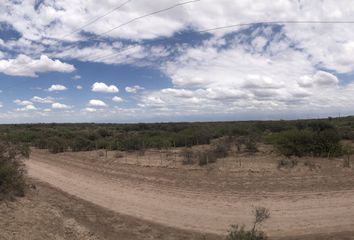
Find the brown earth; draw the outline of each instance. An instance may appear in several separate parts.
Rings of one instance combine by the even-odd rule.
[[[255,206],[263,206],[270,209],[272,217],[262,228],[273,238],[297,239],[354,239],[354,196],[354,177],[352,169],[343,169],[342,159],[300,159],[297,167],[290,170],[277,170],[277,156],[262,152],[251,156],[242,154],[234,157],[218,161],[218,163],[205,168],[193,167],[187,170],[175,163],[171,166],[164,164],[160,167],[152,167],[146,163],[152,161],[141,156],[137,166],[122,159],[106,158],[100,159],[91,153],[68,153],[52,155],[43,151],[35,150],[27,164],[30,176],[39,179],[75,196],[120,214],[131,216],[144,222],[152,222],[175,229],[222,235],[225,234],[230,224],[250,224],[252,220],[251,209]]]
[[[119,214],[66,193],[47,184],[33,179],[28,179],[29,184],[36,186],[36,189],[30,189],[24,198],[20,198],[13,202],[0,204],[0,240],[115,240],[120,239],[124,240],[151,239],[164,240],[203,239],[203,234],[180,230],[141,220],[132,217]],[[206,239],[219,239],[219,236],[206,235]]]

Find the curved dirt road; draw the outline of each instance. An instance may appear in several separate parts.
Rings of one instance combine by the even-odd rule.
[[[251,210],[253,206],[265,206],[271,210],[271,219],[265,224],[263,229],[271,236],[281,237],[331,232],[350,231],[354,230],[354,188],[334,191],[288,191],[256,192],[218,191],[214,189],[208,191],[203,188],[185,188],[168,183],[174,179],[167,179],[162,185],[153,183],[156,179],[136,173],[138,181],[125,176],[124,167],[114,170],[95,168],[89,164],[74,160],[54,160],[47,156],[39,154],[33,154],[27,164],[29,176],[48,183],[68,193],[114,211],[124,214],[174,227],[196,231],[220,234],[225,234],[230,224],[250,224],[252,220]]]

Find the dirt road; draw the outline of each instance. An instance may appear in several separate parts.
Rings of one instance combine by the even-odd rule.
[[[335,189],[320,191],[304,191],[288,189],[277,191],[238,191],[234,188],[229,191],[219,181],[220,191],[214,187],[218,184],[210,184],[211,190],[207,190],[207,175],[199,181],[206,183],[202,187],[184,186],[176,183],[175,175],[167,173],[172,169],[159,169],[162,177],[146,174],[150,171],[138,166],[132,174],[131,166],[112,169],[96,167],[92,164],[72,159],[57,159],[53,156],[49,156],[40,152],[34,152],[27,164],[29,175],[40,180],[48,183],[68,193],[116,212],[173,227],[208,233],[225,234],[230,224],[250,224],[252,219],[251,211],[253,206],[263,206],[270,209],[272,216],[263,228],[270,236],[279,237],[332,232],[350,231],[354,230],[354,186],[339,190]],[[268,180],[273,183],[282,180],[275,177],[271,180],[258,178],[252,180],[252,184],[264,185]],[[188,174],[180,178],[188,179]]]

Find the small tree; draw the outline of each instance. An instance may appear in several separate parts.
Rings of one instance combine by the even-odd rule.
[[[270,212],[267,208],[261,207],[256,207],[253,211],[255,218],[253,225],[252,232],[255,232],[257,225],[260,225],[265,221],[270,218]]]
[[[264,232],[257,230],[257,226],[261,225],[263,222],[270,218],[270,211],[267,209],[263,207],[256,207],[253,211],[253,213],[255,217],[253,224],[253,226],[251,230],[247,230],[246,231],[245,226],[232,225],[228,235],[227,234],[226,240],[266,240],[267,238],[266,234]]]

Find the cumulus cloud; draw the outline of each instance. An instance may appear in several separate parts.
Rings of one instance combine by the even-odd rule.
[[[80,85],[77,85],[76,88],[78,90],[82,90],[84,88]]]
[[[17,99],[13,102],[16,104],[20,106],[24,106],[33,105],[33,103],[27,100],[21,100]]]
[[[339,82],[338,78],[334,75],[330,73],[322,71],[317,71],[315,75],[313,76],[315,83],[321,86],[330,86],[337,85]]]
[[[102,82],[95,82],[92,86],[92,91],[94,92],[111,93],[115,93],[119,92],[119,90],[115,85],[111,85],[109,86],[106,84]]]
[[[70,109],[71,107],[72,106],[68,106],[68,105],[56,102],[52,104],[52,108],[55,109]]]
[[[104,102],[101,100],[95,99],[93,99],[89,101],[89,106],[96,107],[107,107],[108,105]]]
[[[81,26],[89,20],[115,7],[113,2],[86,2],[84,6],[77,0],[64,0],[59,2],[47,2],[34,9],[32,1],[21,1],[15,4],[9,1],[4,3],[5,7],[0,9],[0,21],[10,22],[14,29],[22,35],[19,39],[0,41],[2,52],[11,49],[24,53],[13,59],[6,59],[8,53],[1,54],[0,71],[6,74],[22,76],[35,76],[41,72],[49,71],[70,72],[74,70],[72,65],[62,62],[71,59],[94,63],[101,62],[108,64],[134,64],[140,66],[150,64],[168,79],[170,88],[142,92],[134,97],[140,107],[136,114],[141,114],[153,107],[157,114],[164,113],[190,114],[213,113],[242,113],[244,109],[257,113],[261,111],[296,111],[300,109],[317,109],[321,106],[337,110],[339,106],[346,106],[349,110],[348,99],[352,98],[354,88],[351,81],[343,83],[340,78],[351,76],[354,70],[354,33],[348,24],[258,24],[213,31],[199,39],[194,39],[192,44],[181,37],[181,45],[164,41],[163,45],[150,40],[146,45],[145,39],[167,39],[175,34],[183,34],[183,30],[199,30],[234,24],[274,20],[273,16],[277,16],[277,20],[322,20],[326,15],[326,20],[340,21],[350,19],[354,13],[354,5],[339,1],[294,1],[290,0],[278,1],[273,5],[261,0],[254,0],[251,5],[247,0],[236,1],[228,0],[213,1],[208,0],[183,6],[172,10],[167,14],[159,14],[137,21],[108,33],[99,43],[91,41],[78,45],[80,41],[90,40],[90,36],[100,33],[146,13],[174,4],[173,0],[156,0],[148,6],[141,1],[133,1],[120,10],[109,15],[84,30],[90,34],[75,33],[65,37],[65,45],[61,45],[63,33],[69,33]],[[93,92],[115,93],[119,91],[117,87],[97,81],[92,87]],[[129,86],[124,89],[129,93],[136,93],[143,89],[139,86]],[[90,108],[107,105],[95,102]],[[36,60],[35,56],[40,56],[45,50],[48,54]],[[106,54],[114,57],[102,58]],[[110,111],[110,108],[100,109]]]
[[[37,73],[54,72],[62,72],[66,73],[71,72],[75,70],[74,66],[66,63],[64,63],[59,60],[53,60],[49,58],[45,55],[43,55],[38,59],[36,60],[22,54],[20,54],[16,59],[0,60],[0,72],[9,75],[16,76],[20,76],[37,77]]]
[[[28,111],[33,111],[38,109],[33,105],[27,105],[22,108],[18,108],[15,110],[21,112]]]
[[[144,90],[144,88],[138,85],[134,85],[136,86],[130,86],[132,87],[127,86],[125,89],[126,92],[131,93],[136,93],[140,90]]]
[[[317,71],[316,73],[311,76],[301,76],[298,80],[298,85],[304,88],[318,87],[335,86],[339,84],[339,82],[338,78],[334,75],[328,72],[322,71]]]
[[[54,99],[51,97],[44,97],[44,98],[37,96],[35,96],[31,98],[31,101],[44,104],[49,104],[54,102]]]
[[[124,101],[123,98],[116,96],[115,95],[112,99],[112,101],[117,102],[115,103],[120,103]]]
[[[64,91],[68,89],[64,86],[59,84],[55,84],[57,85],[50,85],[52,86],[48,88],[48,91],[52,92],[55,91]]]

